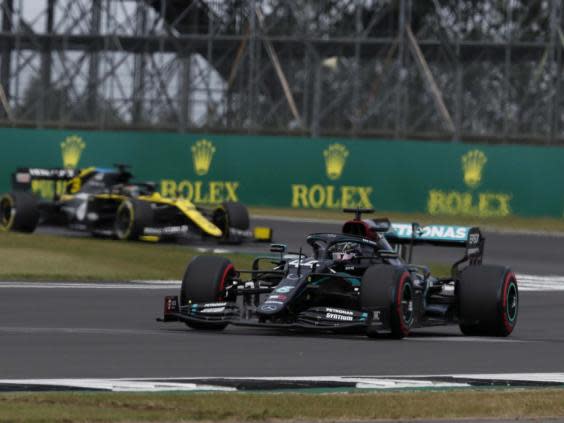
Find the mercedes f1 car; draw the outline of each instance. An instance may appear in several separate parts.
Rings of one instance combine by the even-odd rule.
[[[249,215],[245,206],[238,202],[227,202],[212,208],[200,207],[183,198],[164,198],[157,192],[153,183],[131,181],[132,175],[126,165],[116,165],[116,169],[88,168],[82,170],[56,169],[20,168],[12,176],[13,191],[0,197],[0,230],[9,231],[33,232],[39,224],[44,223],[65,225],[72,229],[90,232],[95,235],[111,236],[124,240],[136,240],[157,241],[189,234],[196,234],[214,238],[224,242],[237,243],[247,239],[270,242],[272,235],[271,228],[255,228],[249,231],[250,223]],[[35,196],[33,188],[36,181],[52,181],[61,187],[61,193],[47,200]]]
[[[355,210],[356,217],[343,225],[342,233],[315,233],[306,237],[313,254],[307,257],[303,252],[289,253],[283,244],[271,245],[272,255],[255,258],[251,270],[237,270],[228,259],[217,256],[198,256],[188,264],[182,282],[180,296],[167,296],[164,303],[164,317],[157,320],[167,322],[184,322],[193,329],[221,330],[230,325],[322,331],[360,331],[369,336],[386,333],[396,338],[403,338],[416,328],[457,323],[464,334],[478,336],[509,336],[516,325],[518,313],[518,284],[514,273],[508,267],[482,264],[485,239],[478,228],[433,225],[424,227],[414,224],[391,224],[388,219],[363,219],[362,214],[372,210]],[[413,247],[423,244],[464,248],[465,255],[452,266],[452,274],[448,277],[433,277],[427,267],[410,264]]]

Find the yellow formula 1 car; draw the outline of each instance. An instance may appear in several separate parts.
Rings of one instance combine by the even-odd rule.
[[[201,207],[181,198],[164,198],[156,191],[155,184],[147,182],[131,182],[132,176],[126,165],[117,165],[115,169],[89,168],[80,170],[58,169],[20,168],[13,175],[13,191],[0,197],[0,230],[28,232],[33,232],[39,224],[62,224],[72,229],[90,232],[95,235],[109,236],[124,240],[136,240],[157,241],[192,234],[197,234],[230,243],[238,243],[245,240],[270,241],[272,237],[271,228],[257,227],[250,231],[250,220],[247,208],[239,202],[226,202],[214,207]],[[38,191],[39,183],[51,183],[55,194],[49,199],[40,198],[34,192]]]

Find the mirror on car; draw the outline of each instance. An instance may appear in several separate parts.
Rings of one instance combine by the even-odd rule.
[[[278,253],[283,254],[287,251],[287,245],[283,244],[271,244],[270,248],[270,252],[274,253]]]

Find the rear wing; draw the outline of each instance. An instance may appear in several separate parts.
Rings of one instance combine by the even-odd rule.
[[[404,223],[392,223],[388,231],[384,233],[384,237],[393,245],[398,246],[404,258],[411,262],[412,250],[415,245],[430,245],[437,246],[465,248],[466,252],[465,256],[452,267],[455,267],[468,260],[470,264],[478,264],[482,262],[485,240],[479,228],[477,227],[469,227],[445,225],[430,225],[424,226],[414,223],[410,224]],[[409,246],[406,252],[405,246]]]
[[[32,192],[42,198],[47,200],[51,200],[64,193],[67,182],[79,175],[80,170],[59,168],[18,168],[12,175],[12,190],[17,191]]]
[[[475,243],[476,236],[469,237],[472,234],[482,236],[478,227],[470,227],[443,225],[434,225],[422,226],[417,224],[399,223],[392,223],[390,229],[384,234],[388,241],[397,244],[409,244],[413,243],[417,245],[424,244],[453,247],[465,247],[470,242]]]
[[[16,191],[25,191],[31,189],[32,181],[40,180],[49,181],[68,181],[77,176],[80,172],[80,170],[59,168],[18,168],[12,175],[12,188]]]

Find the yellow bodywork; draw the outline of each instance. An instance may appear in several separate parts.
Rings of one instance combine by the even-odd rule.
[[[223,234],[220,228],[219,228],[208,220],[204,215],[197,210],[196,206],[189,201],[184,199],[171,199],[163,197],[158,193],[154,193],[149,196],[140,196],[135,199],[152,203],[174,206],[179,209],[187,217],[193,222],[204,232],[208,235],[215,237],[221,237]],[[108,200],[124,201],[130,197],[122,195],[109,193],[109,194],[95,194],[93,198]],[[73,196],[66,195],[61,198],[62,201],[73,199]]]
[[[67,182],[67,189],[64,191],[70,194],[75,194],[79,192],[82,187],[82,182],[83,178],[92,173],[96,171],[96,167],[89,167],[89,168],[82,169],[78,175]]]
[[[253,231],[254,238],[259,241],[271,242],[272,238],[272,229],[268,227],[255,227]]]
[[[155,193],[150,196],[142,196],[138,197],[139,200],[168,205],[177,207],[180,210],[203,231],[208,235],[216,237],[221,237],[223,234],[221,230],[197,210],[196,206],[186,199],[171,199],[162,197],[159,193]]]

